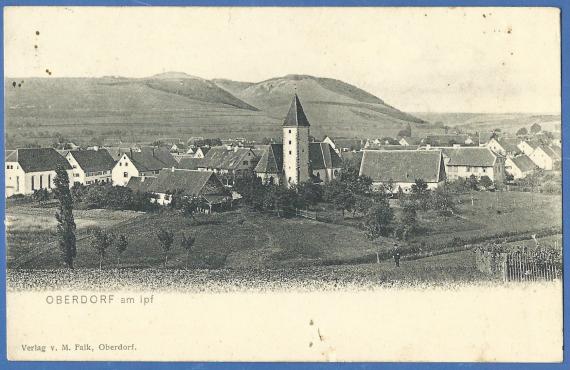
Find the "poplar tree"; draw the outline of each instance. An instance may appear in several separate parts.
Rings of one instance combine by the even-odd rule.
[[[73,269],[73,261],[76,256],[76,225],[74,221],[73,210],[73,202],[71,192],[69,186],[69,178],[66,169],[62,166],[56,167],[56,175],[54,178],[54,196],[59,202],[58,210],[56,212],[55,217],[58,223],[57,228],[58,244],[63,260],[67,267]]]

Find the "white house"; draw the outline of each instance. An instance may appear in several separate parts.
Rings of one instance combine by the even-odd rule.
[[[359,175],[369,176],[372,180],[374,189],[378,190],[383,185],[392,184],[392,193],[397,193],[400,187],[405,192],[409,192],[412,186],[418,180],[422,180],[427,183],[429,189],[434,189],[441,185],[445,182],[446,176],[442,153],[438,150],[420,151],[394,150],[364,150]]]
[[[75,150],[69,151],[65,157],[73,169],[70,181],[86,185],[97,183],[108,183],[112,181],[111,171],[115,165],[115,161],[106,149],[98,149],[94,150]]]
[[[459,148],[446,148],[442,149],[445,163],[447,178],[451,180],[461,178],[468,178],[473,174],[477,179],[486,176],[497,183],[502,183],[505,178],[505,158],[499,154],[494,153],[487,147],[463,147]]]
[[[533,170],[537,168],[535,164],[528,156],[523,154],[516,157],[507,157],[505,164],[505,171],[513,176],[514,179],[518,179],[526,177],[529,174],[533,172]]]
[[[519,154],[521,151],[518,146],[519,140],[515,138],[511,139],[507,138],[492,138],[484,145],[496,153],[508,157],[513,157]]]
[[[18,194],[28,195],[39,189],[46,189],[51,190],[54,186],[53,180],[56,174],[55,170],[59,165],[67,170],[70,177],[70,187],[73,183],[71,180],[71,166],[54,148],[26,148],[7,151],[5,159],[5,196],[7,197]]]
[[[159,174],[161,169],[177,167],[178,163],[168,151],[161,150],[154,148],[142,148],[140,152],[133,151],[128,153],[124,153],[119,159],[112,170],[112,183],[116,186],[126,186],[131,177],[153,177]]]
[[[518,147],[522,153],[528,156],[530,156],[532,153],[540,144],[538,141],[526,140],[522,141],[518,144]]]
[[[528,157],[540,168],[546,170],[555,170],[560,168],[561,155],[557,151],[550,147],[543,145],[539,145]]]

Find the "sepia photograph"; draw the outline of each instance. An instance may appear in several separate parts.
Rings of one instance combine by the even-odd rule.
[[[5,211],[8,356],[11,360],[250,361],[480,361],[562,362],[562,151],[560,10],[555,8],[479,8],[33,7],[4,8],[4,83]]]

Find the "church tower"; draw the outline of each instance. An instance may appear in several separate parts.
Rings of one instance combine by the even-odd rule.
[[[310,125],[297,95],[295,93],[290,108],[283,124],[283,160],[284,182],[288,186],[309,180],[310,179],[309,168],[309,129]]]

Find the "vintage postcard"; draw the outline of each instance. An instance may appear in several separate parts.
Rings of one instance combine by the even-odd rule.
[[[562,362],[562,175],[560,10],[555,8],[511,8],[63,7],[8,7],[4,9],[4,114],[7,287],[7,354],[14,361],[275,361]]]

